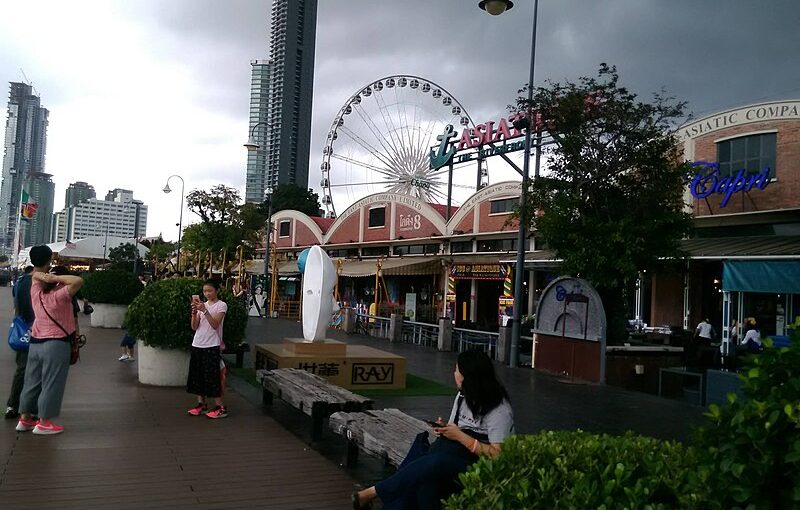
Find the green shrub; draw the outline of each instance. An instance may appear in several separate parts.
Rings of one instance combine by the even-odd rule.
[[[701,475],[707,481],[709,508],[746,509],[800,508],[800,338],[796,332],[789,347],[778,349],[772,348],[770,340],[765,342],[766,348],[762,353],[745,358],[742,390],[746,398],[737,398],[735,394],[728,394],[729,404],[723,406],[711,405],[708,415],[710,423],[698,430],[694,440],[701,464]]]
[[[505,440],[501,456],[494,459],[484,457],[459,477],[464,489],[446,500],[446,508],[450,510],[476,509],[612,509],[635,508],[661,509],[674,508],[701,508],[695,489],[694,452],[677,443],[629,434],[622,436],[596,435],[580,431],[544,432],[536,435],[516,436]]]
[[[96,303],[100,303],[122,305],[130,305],[134,300],[142,291],[144,287],[137,277],[133,273],[111,270],[109,271],[98,271],[84,274],[82,276],[85,282],[82,291],[83,296],[91,302]]]
[[[124,324],[131,335],[141,340],[149,346],[171,349],[189,350],[194,333],[191,327],[191,297],[194,293],[202,296],[202,280],[191,278],[173,278],[154,282],[147,286],[129,307]],[[247,312],[228,290],[220,289],[219,298],[227,303],[228,307],[223,326],[223,339],[228,350],[236,348],[244,339],[247,320]]]

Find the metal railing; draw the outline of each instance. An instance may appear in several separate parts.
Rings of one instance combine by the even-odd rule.
[[[432,347],[438,346],[439,326],[433,324],[410,321],[405,320],[403,323],[401,338],[403,342]]]
[[[389,338],[389,331],[390,319],[385,317],[358,314],[356,328],[354,333],[364,334],[370,336],[381,338]]]
[[[470,350],[482,350],[493,359],[495,358],[497,343],[499,337],[499,333],[490,332],[457,328],[453,328],[453,343],[459,352]]]

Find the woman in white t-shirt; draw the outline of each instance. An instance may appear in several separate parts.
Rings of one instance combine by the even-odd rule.
[[[222,400],[223,387],[222,374],[224,367],[221,354],[225,347],[222,339],[224,318],[227,311],[227,303],[218,299],[219,283],[213,279],[204,281],[203,292],[206,302],[202,302],[198,296],[193,296],[191,325],[195,333],[191,348],[191,357],[186,392],[197,395],[197,404],[188,410],[188,414],[195,416],[204,415],[213,419],[227,417],[227,410]],[[206,398],[215,398],[215,408],[209,411],[206,402]]]

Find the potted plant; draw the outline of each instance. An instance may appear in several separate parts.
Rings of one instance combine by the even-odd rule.
[[[112,328],[122,328],[127,308],[143,290],[143,285],[133,273],[114,270],[93,272],[82,275],[85,282],[82,290],[83,296],[91,302],[94,309],[91,315],[91,327]]]
[[[137,339],[139,381],[144,384],[163,386],[181,386],[186,384],[189,362],[189,351],[194,333],[191,328],[190,305],[192,295],[202,295],[203,280],[192,278],[173,278],[154,282],[147,286],[129,307],[125,322],[129,334]],[[228,307],[223,328],[223,337],[227,350],[235,350],[244,338],[248,312],[227,289],[220,289],[219,298],[227,303]]]

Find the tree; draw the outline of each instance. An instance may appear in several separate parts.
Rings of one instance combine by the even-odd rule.
[[[536,89],[531,107],[535,113],[535,128],[545,130],[554,141],[546,147],[547,171],[545,176],[534,180],[525,192],[526,211],[536,211],[524,218],[562,262],[561,272],[584,277],[599,289],[607,315],[609,342],[620,342],[626,339],[624,293],[640,271],[658,268],[663,260],[681,258],[680,240],[692,229],[692,216],[684,212],[683,191],[688,169],[679,152],[674,130],[686,105],[658,93],[650,103],[637,100],[637,96],[618,84],[619,78],[616,68],[601,64],[597,78],[582,77],[577,83],[551,83]],[[524,113],[528,110],[527,97],[517,100],[517,110]]]
[[[182,240],[183,247],[190,251],[210,251],[216,256],[223,251],[227,254],[228,259],[231,260],[240,244],[244,245],[245,256],[249,256],[264,234],[259,231],[265,228],[266,217],[260,211],[256,204],[240,204],[241,198],[237,190],[223,185],[217,185],[208,190],[194,190],[187,195],[187,207],[201,218],[200,223],[190,225],[184,229]]]
[[[111,269],[126,272],[133,272],[134,259],[135,260],[139,259],[139,255],[137,247],[131,243],[127,243],[116,247],[111,248],[108,254],[109,261],[111,262]]]
[[[293,184],[281,184],[274,189],[271,197],[273,214],[282,210],[296,210],[304,213],[310,216],[319,216],[320,207],[318,194],[311,189],[305,189]],[[268,214],[268,202],[264,202],[259,209],[264,215]]]
[[[170,258],[177,248],[177,243],[169,242],[164,241],[160,235],[158,238],[151,240],[145,240],[141,243],[149,248],[149,258],[157,258],[160,260],[164,260]]]

